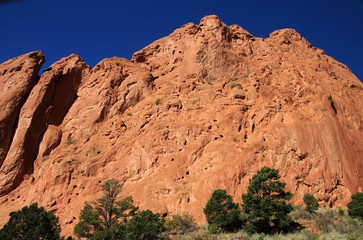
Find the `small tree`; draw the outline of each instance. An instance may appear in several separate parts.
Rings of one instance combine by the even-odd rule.
[[[363,218],[363,192],[358,192],[355,194],[351,195],[352,201],[347,204],[348,212],[350,216],[354,217],[358,217]]]
[[[16,212],[10,214],[10,218],[9,220],[0,231],[0,239],[4,240],[25,239],[43,239],[56,240],[60,239],[60,227],[58,222],[58,218],[54,215],[52,211],[46,212],[43,207],[38,207],[37,203],[35,203],[29,206],[27,206]]]
[[[250,180],[250,184],[247,193],[242,195],[243,202],[242,206],[246,215],[247,225],[246,230],[252,233],[255,232],[260,232],[268,233],[287,230],[290,224],[290,218],[288,215],[292,210],[293,208],[291,204],[287,204],[286,201],[292,199],[292,193],[284,191],[286,183],[281,182],[279,181],[280,177],[278,170],[266,167],[262,167]]]
[[[86,202],[84,207],[80,214],[80,222],[75,226],[74,231],[75,235],[80,238],[95,239],[118,239],[123,237],[125,228],[124,224],[136,213],[137,209],[133,204],[133,200],[132,197],[128,197],[120,201],[116,201],[118,196],[121,191],[121,186],[116,179],[110,179],[103,186],[104,196],[99,199],[92,205]]]
[[[142,211],[137,213],[135,217],[134,217],[128,222],[126,227],[127,233],[127,239],[134,240],[142,239],[145,240],[152,240],[159,239],[159,235],[165,230],[164,224],[165,222],[165,218],[160,218],[160,215],[152,213],[153,212],[149,210],[145,210],[147,211]]]
[[[317,210],[318,210],[319,206],[318,200],[312,195],[308,193],[304,195],[303,200],[306,205],[306,208],[305,208],[308,212],[313,213]]]
[[[232,232],[240,229],[242,224],[240,218],[240,210],[238,204],[233,202],[232,197],[225,192],[227,191],[220,189],[214,191],[205,208],[204,209],[204,213],[207,219],[208,224],[209,224],[208,228],[210,232],[215,233],[222,231]]]

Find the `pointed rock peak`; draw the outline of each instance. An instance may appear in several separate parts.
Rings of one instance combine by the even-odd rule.
[[[57,62],[55,62],[59,64],[64,63],[75,64],[79,62],[85,63],[84,62],[83,58],[80,57],[80,56],[76,54],[72,54],[67,57],[65,57],[61,59]]]
[[[7,66],[13,64],[17,65],[17,71],[20,70],[23,65],[27,63],[31,65],[35,65],[34,64],[38,67],[35,68],[39,68],[37,71],[39,70],[42,65],[45,61],[45,58],[42,52],[40,51],[34,51],[14,58],[4,62],[4,63],[0,64],[3,66]]]
[[[277,30],[271,33],[270,36],[272,38],[274,38],[278,36],[282,36],[288,38],[290,40],[298,41],[302,39],[302,36],[294,29],[286,28],[288,29],[283,29]]]
[[[274,40],[275,41],[279,42],[279,44],[286,44],[297,43],[309,48],[312,47],[310,43],[295,30],[294,29],[286,28],[288,29],[283,29],[277,30],[271,33],[269,38]]]
[[[63,69],[68,69],[77,68],[90,70],[90,66],[84,62],[83,57],[82,59],[79,55],[73,54],[70,55],[61,59],[54,63],[43,72],[42,77],[43,77],[46,75],[51,75],[58,71],[63,71]]]
[[[201,19],[199,26],[201,27],[205,27],[209,30],[217,29],[225,25],[218,16],[214,15],[208,15]]]
[[[35,59],[36,62],[40,65],[41,65],[45,62],[45,58],[42,52],[40,51],[36,51],[23,55],[26,57]]]
[[[100,70],[111,70],[112,68],[116,69],[120,69],[124,66],[126,66],[132,64],[132,62],[127,59],[118,57],[114,57],[110,58],[106,58],[102,60],[93,67],[95,68],[92,68],[91,72],[94,73],[98,72]]]

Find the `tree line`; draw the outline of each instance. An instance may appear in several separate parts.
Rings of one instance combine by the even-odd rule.
[[[289,215],[294,207],[288,202],[292,197],[292,193],[284,191],[286,183],[280,181],[279,171],[273,168],[263,167],[249,180],[249,186],[246,193],[242,195],[242,204],[235,203],[231,196],[227,194],[226,190],[220,189],[215,190],[203,210],[208,223],[208,229],[211,233],[234,232],[242,229],[249,233],[263,233],[270,234],[278,232],[287,232],[294,228],[294,223]],[[102,187],[104,195],[99,199],[90,203],[86,202],[80,213],[79,220],[74,229],[74,235],[80,239],[84,238],[93,240],[136,239],[161,239],[162,233],[169,229],[195,228],[192,218],[189,214],[175,215],[172,219],[168,220],[149,210],[140,210],[134,204],[132,196],[116,201],[122,189],[122,187],[116,179],[110,179]],[[0,231],[0,239],[48,239],[52,240],[65,239],[60,236],[60,226],[57,218],[52,211],[47,211],[35,203],[10,214],[10,218]],[[358,192],[352,195],[352,201],[347,205],[349,216],[363,218],[363,192]],[[318,209],[319,204],[316,198],[310,194],[305,194],[303,200],[306,205],[305,209],[312,214]]]

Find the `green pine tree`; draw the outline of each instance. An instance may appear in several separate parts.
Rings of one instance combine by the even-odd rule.
[[[102,197],[92,204],[86,203],[80,214],[80,220],[74,229],[74,233],[78,238],[97,239],[103,240],[120,239],[124,238],[125,234],[126,222],[136,214],[137,208],[133,205],[133,201],[132,197],[127,197],[121,201],[117,201],[117,197],[121,191],[121,186],[117,180],[111,179],[106,182],[103,187],[104,196]]]
[[[355,217],[363,218],[363,192],[358,192],[355,194],[351,195],[352,201],[347,204],[348,212],[350,216]]]
[[[160,217],[160,215],[152,213],[153,212],[149,210],[145,210],[137,213],[136,216],[131,219],[126,225],[127,237],[126,239],[133,240],[151,240],[160,239],[159,235],[165,230],[164,224],[166,219]]]
[[[230,232],[235,231],[240,229],[242,225],[240,218],[241,213],[238,204],[233,202],[232,197],[225,192],[227,191],[220,189],[214,191],[211,197],[207,203],[204,209],[204,213],[206,217],[208,224],[209,224],[208,228],[210,232],[215,233],[223,231]]]
[[[262,167],[250,180],[250,184],[247,193],[242,195],[243,202],[242,206],[246,217],[247,223],[246,230],[250,232],[268,233],[286,231],[290,225],[291,220],[288,214],[293,210],[292,205],[287,203],[286,200],[290,200],[292,197],[292,193],[284,191],[286,183],[280,182],[280,178],[279,171],[275,169],[266,167]]]
[[[306,208],[305,208],[308,212],[313,213],[317,210],[318,210],[319,206],[318,200],[312,195],[308,193],[304,195],[303,200],[306,205]]]
[[[58,222],[58,217],[55,216],[52,211],[46,212],[43,207],[38,207],[37,203],[29,205],[16,212],[10,214],[10,218],[9,220],[0,231],[0,239],[5,240],[37,239],[57,240],[60,239],[60,226]]]

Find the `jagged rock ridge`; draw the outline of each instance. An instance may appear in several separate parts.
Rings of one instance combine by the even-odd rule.
[[[101,185],[109,178],[116,178],[123,183],[123,196],[133,195],[140,208],[148,208],[165,215],[186,211],[191,213],[200,221],[204,220],[202,210],[213,190],[224,187],[238,202],[247,188],[249,178],[265,165],[279,169],[288,190],[294,193],[294,202],[301,203],[305,192],[313,193],[324,206],[335,206],[346,204],[352,194],[362,188],[363,126],[363,85],[346,66],[325,55],[323,51],[314,47],[293,29],[277,30],[265,39],[255,37],[237,25],[227,26],[216,16],[207,16],[197,25],[190,23],[134,54],[131,61],[115,57],[103,60],[92,69],[77,55],[72,55],[55,63],[38,78],[37,74],[45,58],[41,52],[33,52],[0,64],[0,105],[2,109],[0,117],[0,202],[2,225],[6,220],[9,213],[35,201],[59,215],[64,234],[71,234],[84,202],[93,200],[100,196]]]

